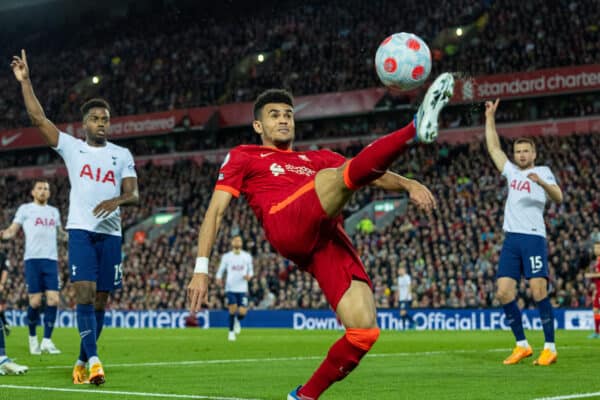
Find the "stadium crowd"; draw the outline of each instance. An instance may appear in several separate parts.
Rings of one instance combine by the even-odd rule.
[[[408,2],[399,7],[394,3],[382,0],[355,0],[324,2],[309,1],[300,5],[290,0],[277,3],[276,13],[270,1],[261,2],[250,11],[233,3],[226,16],[205,12],[192,12],[176,7],[176,1],[167,9],[149,14],[132,13],[126,17],[91,21],[87,19],[72,26],[38,30],[24,36],[19,33],[3,35],[0,57],[7,61],[22,48],[28,49],[34,85],[49,117],[58,123],[79,120],[78,108],[84,99],[97,95],[110,99],[116,115],[127,115],[254,99],[256,94],[269,87],[287,87],[296,95],[343,91],[378,86],[373,69],[373,55],[379,42],[389,34],[400,30],[417,33],[435,48],[434,76],[440,71],[455,71],[473,75],[529,70],[600,62],[600,10],[595,0],[529,0],[476,0]],[[0,130],[29,125],[17,86],[8,72],[0,76]],[[465,27],[463,40],[448,39],[443,30],[451,31],[458,26]],[[264,62],[256,62],[257,54],[263,54]],[[97,84],[91,82],[92,75],[98,77]]]
[[[480,142],[457,146],[414,146],[404,153],[393,169],[405,175],[418,179],[430,188],[439,202],[439,209],[431,216],[422,214],[412,207],[382,231],[354,234],[352,238],[373,281],[377,305],[382,308],[395,306],[395,278],[398,267],[406,266],[413,279],[413,302],[415,307],[449,308],[499,306],[494,298],[494,276],[502,240],[502,220],[506,183],[493,167]],[[132,242],[124,246],[124,290],[117,292],[110,302],[110,307],[122,309],[173,309],[185,307],[185,286],[191,273],[200,220],[211,196],[218,165],[183,161],[171,166],[154,166],[150,162],[138,170],[142,201],[140,206],[123,209],[123,231],[152,214],[157,207],[182,206],[183,216],[175,227],[154,241]],[[600,229],[600,177],[593,173],[599,162],[600,134],[594,133],[560,137],[537,138],[538,164],[551,166],[566,196],[563,204],[548,206],[546,222],[548,227],[551,297],[555,306],[576,307],[591,307],[592,284],[582,277],[591,262],[589,236]],[[230,236],[240,233],[245,239],[245,248],[253,254],[255,276],[250,283],[250,308],[322,308],[328,305],[314,280],[271,249],[258,222],[244,200],[234,200],[223,220],[222,229],[211,259],[211,268],[213,277],[221,255],[228,250]],[[0,245],[8,253],[10,262],[7,298],[9,308],[26,308],[27,296],[23,274],[23,236],[14,241]],[[5,194],[0,200],[0,227],[8,226],[18,205],[31,200],[29,185],[9,177],[0,176],[0,186]],[[67,213],[68,183],[65,178],[50,178],[52,196],[50,202],[60,208],[64,223]],[[357,211],[368,202],[386,196],[384,192],[369,187],[358,192],[347,206],[346,214]],[[74,293],[67,279],[66,249],[61,247],[60,258],[63,308],[74,306]],[[209,298],[209,308],[224,308],[224,289],[211,284]],[[524,307],[534,306],[525,283],[520,283],[520,301]],[[360,146],[349,146],[344,149],[345,156],[354,155]]]

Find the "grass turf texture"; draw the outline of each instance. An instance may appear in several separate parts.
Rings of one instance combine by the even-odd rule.
[[[101,387],[71,384],[72,366],[78,354],[79,338],[76,329],[56,328],[53,340],[64,354],[35,356],[29,355],[26,328],[14,328],[7,340],[7,353],[19,363],[29,365],[30,371],[24,376],[0,376],[0,400],[33,399],[86,399],[141,399],[164,394],[177,398],[238,399],[285,399],[290,390],[305,382],[319,364],[331,344],[340,337],[342,331],[298,331],[279,329],[244,329],[236,342],[227,342],[227,331],[223,329],[104,329],[99,345],[99,351],[107,376],[107,383]],[[384,331],[371,352],[347,379],[334,385],[322,399],[515,399],[531,399],[580,393],[600,392],[600,382],[595,371],[600,371],[600,340],[587,340],[588,331],[557,331],[559,362],[551,367],[533,367],[532,362],[544,346],[542,331],[527,332],[528,339],[534,350],[534,356],[514,366],[503,366],[502,361],[510,352],[514,343],[510,331],[424,331],[394,332]],[[52,391],[49,387],[76,391]]]

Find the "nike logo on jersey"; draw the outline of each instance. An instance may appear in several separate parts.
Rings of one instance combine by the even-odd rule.
[[[262,158],[266,157],[272,154],[274,154],[274,152],[270,152],[266,153],[261,153],[260,156]]]
[[[19,132],[11,136],[3,136],[1,139],[1,144],[3,147],[7,146],[11,144],[21,136],[22,134],[23,133]]]

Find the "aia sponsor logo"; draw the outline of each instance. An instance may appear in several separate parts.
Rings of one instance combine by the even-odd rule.
[[[524,181],[513,179],[511,182],[510,187],[511,189],[519,191],[526,191],[531,194],[531,189],[530,182],[526,180]]]
[[[82,168],[80,172],[80,178],[89,179],[97,182],[104,183],[108,182],[113,184],[113,186],[117,186],[116,185],[115,175],[113,170],[104,171],[100,168],[93,169],[89,164],[85,164]]]
[[[53,219],[55,218],[45,218],[37,217],[35,220],[34,226],[57,227],[56,226],[56,221]]]

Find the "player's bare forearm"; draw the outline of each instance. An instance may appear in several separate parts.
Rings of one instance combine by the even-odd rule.
[[[223,216],[228,206],[232,196],[230,193],[216,189],[212,197],[200,228],[198,240],[198,257],[209,257],[213,246],[215,242],[217,233],[219,229]]]
[[[498,170],[502,172],[504,165],[507,160],[506,154],[502,151],[500,143],[499,138],[495,125],[495,121],[493,117],[487,117],[486,120],[485,130],[486,146],[489,154]]]
[[[372,183],[372,185],[385,190],[394,191],[408,191],[411,187],[416,181],[412,180],[390,171],[386,171],[386,173]]]
[[[124,206],[135,205],[139,203],[139,193],[137,189],[137,187],[133,192],[127,193],[125,193],[120,196],[116,198],[119,207]]]
[[[600,273],[586,273],[584,274],[585,278],[594,279],[600,278]]]
[[[22,93],[27,112],[33,125],[39,129],[47,143],[52,147],[56,147],[58,143],[58,130],[54,124],[46,118],[46,116],[42,107],[34,93],[30,79],[26,79],[21,82]]]
[[[7,229],[3,230],[0,231],[0,239],[5,240],[9,240],[15,237],[20,227],[21,226],[13,222]]]
[[[541,181],[541,185],[551,200],[557,203],[562,203],[563,197],[562,192],[559,186],[557,185],[551,185]]]

